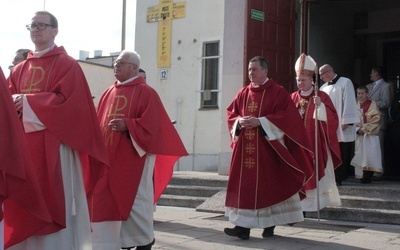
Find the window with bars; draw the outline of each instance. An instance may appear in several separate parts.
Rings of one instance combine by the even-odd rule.
[[[219,84],[219,61],[220,57],[219,52],[219,41],[214,41],[210,42],[203,42],[202,59],[202,67],[201,90],[201,102],[200,107],[204,109],[209,108],[218,108]]]

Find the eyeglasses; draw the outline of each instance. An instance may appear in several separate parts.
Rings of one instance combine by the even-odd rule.
[[[322,73],[321,71],[320,76],[322,76],[330,71],[328,70]]]
[[[134,63],[128,62],[119,61],[115,61],[113,65],[115,66],[113,67],[118,67],[126,64],[130,64],[135,65]]]
[[[39,23],[35,24],[30,24],[26,25],[27,30],[31,31],[35,29],[36,27],[39,30],[45,30],[48,26],[53,27],[54,27],[54,25],[42,23]]]

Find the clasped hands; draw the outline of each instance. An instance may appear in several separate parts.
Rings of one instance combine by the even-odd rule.
[[[238,122],[241,128],[251,128],[256,127],[260,125],[260,122],[258,118],[250,116],[244,116],[246,117],[239,118],[239,120]]]

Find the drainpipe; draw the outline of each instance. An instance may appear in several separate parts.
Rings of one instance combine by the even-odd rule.
[[[309,0],[299,0],[300,2],[301,15],[300,20],[301,24],[300,25],[300,54],[303,53],[308,54],[308,43],[309,23]]]
[[[180,113],[181,107],[183,100],[181,97],[178,97],[176,100],[176,120],[172,122],[175,124],[175,125],[178,132],[179,132],[180,120]],[[177,171],[180,171],[180,167],[179,166],[180,160],[178,160],[176,164]]]

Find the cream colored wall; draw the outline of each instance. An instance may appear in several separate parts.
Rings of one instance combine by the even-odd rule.
[[[243,19],[241,19],[244,3],[240,0],[186,0],[186,18],[172,20],[171,57],[171,66],[168,70],[168,80],[161,80],[160,70],[157,66],[157,41],[158,23],[146,23],[146,17],[147,7],[159,5],[159,0],[137,1],[137,11],[135,49],[141,56],[141,67],[147,72],[147,82],[158,92],[171,119],[177,120],[176,127],[190,155],[181,159],[176,169],[181,170],[208,171],[218,171],[222,163],[226,170],[230,157],[229,138],[225,118],[226,108],[242,84],[243,37],[242,33]],[[220,90],[224,90],[219,97],[219,109],[211,110],[199,110],[201,79],[201,64],[202,42],[220,40]],[[225,56],[229,57],[229,62],[225,62]],[[227,72],[227,81],[226,83],[224,70]],[[226,19],[233,22],[226,24]],[[227,43],[224,38],[231,39]],[[231,34],[224,34],[225,30]],[[175,3],[183,1],[174,0]]]
[[[96,108],[102,94],[109,86],[113,84],[115,79],[113,71],[113,68],[111,68],[90,64],[84,62],[78,61],[84,73],[89,85],[91,91],[93,96],[95,97],[93,100],[95,104]]]
[[[227,175],[229,172],[229,167],[231,155],[230,140],[230,136],[227,127],[225,111],[232,101],[238,92],[243,86],[243,69],[247,67],[247,62],[244,62],[244,39],[245,29],[244,25],[246,4],[247,1],[237,0],[227,0],[225,1],[230,4],[225,4],[225,8],[224,12],[227,13],[224,17],[224,28],[223,69],[223,79],[221,101],[221,106],[224,110],[221,114],[222,123],[221,124],[221,131],[219,159],[219,165],[218,172],[223,175]]]

